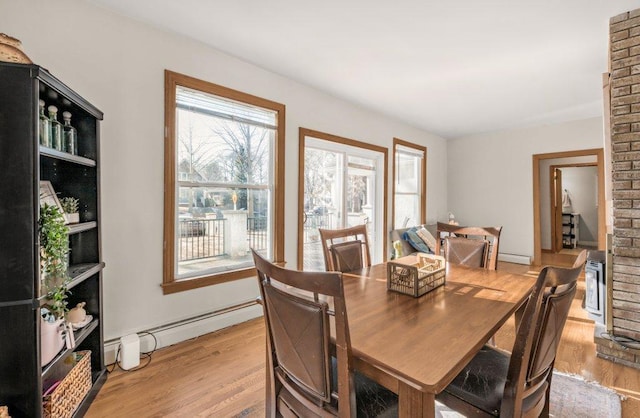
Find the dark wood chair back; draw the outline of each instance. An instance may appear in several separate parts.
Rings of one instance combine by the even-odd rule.
[[[544,410],[548,414],[549,393],[554,362],[561,336],[576,290],[577,280],[584,267],[587,251],[583,250],[571,268],[546,267],[540,272],[518,328],[509,366],[500,416],[539,416]]]
[[[499,249],[499,243],[502,226],[494,227],[477,227],[453,225],[437,222],[436,245],[435,253],[440,255],[442,252],[442,241],[445,241],[444,255],[447,260],[453,263],[467,265],[471,267],[482,267],[494,271],[497,267],[497,261]]]
[[[586,251],[582,251],[572,268],[546,267],[540,272],[527,302],[520,322],[516,326],[516,337],[511,354],[488,345],[482,347],[450,384],[438,395],[438,399],[446,405],[468,417],[549,417],[549,395],[556,353],[561,336],[576,290],[576,283],[586,261]]]
[[[487,266],[489,243],[487,240],[470,239],[462,237],[444,237],[444,253],[446,261],[453,263],[475,268],[482,268]]]
[[[356,270],[364,267],[371,266],[371,259],[366,225],[362,224],[342,229],[333,230],[325,229],[319,229],[325,264],[326,271],[337,271],[344,272]]]
[[[341,272],[303,272],[284,269],[269,262],[252,249],[254,261],[256,266],[267,332],[267,361],[266,416],[326,416],[350,417],[356,415],[354,383],[350,340]],[[331,342],[330,319],[333,319],[335,332],[335,347]],[[334,346],[337,367],[332,367],[332,351]]]

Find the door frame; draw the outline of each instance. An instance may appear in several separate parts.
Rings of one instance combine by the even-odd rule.
[[[533,176],[533,204],[534,226],[534,253],[532,261],[532,265],[540,265],[542,253],[541,246],[540,193],[540,162],[543,160],[563,158],[568,158],[584,156],[596,156],[596,161],[598,176],[598,250],[604,250],[606,246],[605,206],[604,173],[604,153],[603,148],[568,151],[542,154],[535,154],[532,156]]]
[[[562,248],[563,239],[562,214],[562,170],[553,164],[550,168],[549,176],[550,196],[550,208],[551,214],[550,218],[551,234],[551,251],[555,253],[559,252]]]
[[[381,153],[383,157],[382,190],[382,196],[377,198],[383,198],[381,218],[381,230],[380,235],[382,242],[382,258],[385,259],[387,252],[387,233],[388,166],[388,148],[379,146],[310,129],[299,127],[298,171],[298,229],[297,268],[302,271],[303,267],[304,250],[303,252],[304,236],[303,226],[304,220],[304,191],[305,149],[305,140],[307,136],[336,143],[373,151]]]
[[[564,164],[552,165],[549,167],[550,171],[549,173],[550,177],[550,195],[552,204],[550,208],[551,212],[551,240],[552,246],[551,251],[556,253],[562,250],[562,246],[558,247],[558,242],[563,242],[557,238],[558,231],[558,225],[562,225],[562,212],[560,209],[560,220],[557,219],[557,208],[554,209],[553,203],[555,200],[557,205],[557,197],[554,183],[551,180],[555,174],[555,169],[569,168],[592,167],[597,167],[597,162],[590,162],[588,163],[582,163]],[[562,229],[560,229],[560,237],[562,234]],[[562,192],[561,190],[559,196]]]

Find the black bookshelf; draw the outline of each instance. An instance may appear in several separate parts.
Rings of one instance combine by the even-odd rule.
[[[106,379],[103,330],[102,273],[104,266],[101,256],[100,231],[100,195],[99,125],[104,116],[98,109],[40,66],[0,62],[0,197],[0,309],[0,405],[7,405],[12,417],[42,417],[43,384],[64,378],[56,372],[66,357],[74,351],[91,350],[92,387],[76,411],[76,416],[84,413]],[[40,364],[40,306],[45,302],[40,289],[38,228],[40,180],[49,181],[60,196],[72,196],[80,199],[80,224],[70,225],[70,284],[69,307],[82,301],[86,302],[85,310],[94,318],[91,322],[75,332],[76,348],[64,349],[47,365]],[[40,145],[38,137],[39,100],[58,107],[60,122],[63,111],[72,113],[72,124],[78,131],[78,154],[74,155]]]

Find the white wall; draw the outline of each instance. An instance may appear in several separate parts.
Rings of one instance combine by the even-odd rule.
[[[160,287],[162,280],[163,172],[163,70],[168,69],[286,104],[286,196],[285,257],[290,266],[296,264],[297,234],[297,183],[298,127],[302,126],[391,148],[393,136],[428,146],[428,219],[433,220],[445,217],[447,197],[445,178],[447,173],[446,142],[441,138],[347,103],[237,59],[185,37],[174,35],[119,16],[80,0],[0,0],[0,27],[2,31],[21,40],[26,54],[103,111],[105,115],[101,133],[102,217],[103,257],[107,266],[104,272],[104,314],[105,338],[110,339],[255,299],[257,288],[254,278],[165,296]]]
[[[533,257],[533,181],[532,156],[536,154],[603,147],[603,126],[602,117],[583,120],[554,125],[476,135],[448,141],[448,164],[447,179],[449,208],[455,215],[460,224],[483,225],[500,225],[504,227],[501,237],[501,253],[513,254]]]
[[[551,194],[550,189],[551,185],[550,172],[550,166],[555,165],[589,163],[594,163],[598,161],[595,155],[586,156],[540,160],[539,164],[540,168],[539,192],[540,200],[540,217],[541,249],[551,250],[552,246],[551,233]],[[567,189],[565,182],[564,175],[566,168],[562,168],[563,176],[562,180],[563,184],[563,189]],[[596,211],[596,226],[597,224],[597,209]]]

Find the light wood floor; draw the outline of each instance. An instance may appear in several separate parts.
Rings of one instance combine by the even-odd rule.
[[[86,415],[90,418],[130,416],[143,417],[253,417],[264,416],[265,332],[262,317],[229,328],[159,350],[155,353],[150,366],[135,372],[125,372],[118,370],[111,374]],[[625,367],[596,357],[593,339],[593,322],[587,319],[581,304],[584,286],[582,281],[565,328],[556,361],[556,370],[581,375],[587,380],[599,382],[626,396],[627,400],[622,403],[624,418],[640,417],[640,370]],[[514,336],[514,323],[511,319],[497,334],[497,345],[510,349]],[[533,268],[516,264],[500,263],[500,269],[524,273]],[[554,264],[554,259],[542,259],[546,264]],[[568,263],[566,259],[556,260],[555,264]]]

